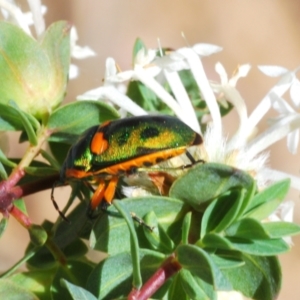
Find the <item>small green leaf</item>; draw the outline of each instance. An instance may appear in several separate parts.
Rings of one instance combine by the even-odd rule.
[[[173,278],[172,282],[168,291],[168,295],[167,300],[179,300],[177,299],[186,300],[190,300],[190,299],[183,289],[181,282],[180,272],[179,272],[173,276]]]
[[[69,144],[57,142],[49,142],[50,149],[52,154],[59,164],[61,166],[65,160],[67,156],[67,154],[70,148],[70,146],[72,143]],[[75,139],[74,137],[74,144],[77,140],[78,139],[77,135]]]
[[[37,136],[31,123],[26,114],[20,110],[18,106],[13,101],[9,101],[9,105],[15,108],[19,118],[21,121],[23,125],[25,131],[27,135],[29,141],[31,145],[37,145]],[[32,116],[31,118],[33,118]]]
[[[55,160],[50,153],[42,149],[41,148],[40,153],[45,160],[49,163],[52,168],[56,170],[60,170],[60,164]]]
[[[8,178],[7,172],[6,171],[2,163],[0,161],[0,177],[5,180]]]
[[[199,243],[201,245],[202,245],[207,248],[218,249],[232,250],[234,249],[230,242],[227,239],[220,235],[213,233],[207,233]]]
[[[23,300],[39,300],[36,295],[35,295],[31,292],[25,289],[24,287],[14,283],[7,279],[0,279],[0,299],[4,299]]]
[[[273,199],[263,203],[245,214],[244,216],[247,218],[251,218],[255,219],[259,221],[263,220],[267,218],[273,213],[283,200],[284,199]]]
[[[27,210],[26,207],[24,200],[25,199],[19,198],[21,199],[14,200],[14,202],[13,202],[16,207],[20,210],[27,216],[28,216]]]
[[[55,132],[63,132],[68,134],[79,135],[89,128],[93,126],[98,125],[107,120],[111,120],[115,119],[119,117],[118,113],[110,106],[102,102],[96,101],[77,101],[63,106],[55,110],[50,117],[48,123],[48,127],[51,131]]]
[[[24,125],[22,120],[20,117],[18,110],[14,107],[6,104],[0,103],[0,130],[3,131],[9,131],[22,130],[24,129]],[[29,120],[28,114],[24,114]]]
[[[282,239],[257,240],[244,239],[238,238],[228,237],[228,239],[231,243],[234,248],[242,252],[247,253],[254,255],[265,256],[271,256],[276,255],[287,252],[290,248]]]
[[[164,102],[149,88],[139,81],[131,81],[128,86],[126,95],[131,99],[134,99],[135,103],[137,104],[145,110],[147,111],[158,112],[165,114],[171,115],[173,113],[172,112]]]
[[[51,270],[49,269],[46,270],[40,271],[32,271],[20,273],[17,273],[11,276],[10,279],[11,281],[19,286],[21,286],[29,291],[33,293],[37,296],[39,300],[46,300],[50,299],[51,295],[50,294],[50,286],[54,276],[56,270],[54,269]]]
[[[86,283],[87,283],[87,279],[93,269],[90,264],[80,261],[73,260],[69,260],[67,266],[59,266],[55,275],[51,287],[51,291],[52,299],[54,300],[69,299],[69,293],[67,289],[61,285],[61,280],[65,279],[80,287],[85,287]]]
[[[171,253],[174,248],[174,244],[172,240],[169,238],[167,234],[158,222],[157,218],[154,212],[150,211],[144,218],[145,223],[152,228],[154,229],[151,231],[143,225],[144,233],[146,237],[150,243],[153,249],[157,250],[164,253]]]
[[[188,172],[176,180],[172,186],[169,193],[170,197],[178,198],[189,204],[198,211],[203,211],[211,201],[220,195],[233,188],[243,188],[249,192],[247,193],[252,193],[253,191],[254,182],[251,176],[242,171],[229,166],[215,163],[206,163],[204,164],[199,164],[190,169]],[[249,199],[249,197],[245,195],[245,199]],[[247,205],[247,201],[243,206],[243,207]]]
[[[277,258],[273,256],[269,257],[259,256],[254,256],[245,254],[242,259],[245,261],[245,265],[237,268],[227,269],[222,270],[225,275],[231,282],[234,290],[242,292],[245,296],[252,299],[261,300],[272,300],[276,299],[280,290],[281,284],[281,272],[280,265]]]
[[[249,239],[269,239],[270,237],[267,232],[264,228],[262,224],[254,219],[251,219],[247,218],[236,222],[230,226],[230,227],[225,230],[227,236],[231,236]]]
[[[125,205],[119,201],[114,199],[113,204],[116,208],[121,215],[122,213],[122,215],[126,222],[130,233],[130,246],[132,262],[133,270],[133,287],[137,289],[138,289],[142,286],[142,282],[140,270],[139,259],[139,245],[137,236],[134,227],[133,221],[129,211],[127,209]]]
[[[97,298],[92,294],[88,291],[82,288],[71,283],[64,279],[61,280],[61,285],[67,288],[72,297],[72,299],[77,300],[97,300]]]
[[[109,300],[127,296],[132,288],[132,260],[129,252],[124,252],[119,254],[111,256],[102,261],[94,268],[89,277],[86,288],[99,299],[104,300]],[[142,249],[140,251],[140,259],[143,282],[145,282],[159,267],[163,263],[164,256],[154,251]]]
[[[231,285],[216,265],[208,253],[196,246],[192,245],[179,245],[176,250],[178,261],[184,269],[190,271],[193,275],[198,277],[202,280],[211,285],[216,289],[223,290],[231,290]]]
[[[184,244],[188,244],[188,241],[189,233],[191,225],[192,217],[192,213],[190,212],[185,215],[182,228],[182,241]]]
[[[135,41],[135,43],[133,49],[133,65],[135,64],[135,60],[137,55],[139,52],[139,51],[144,50],[146,53],[147,49],[145,45],[141,39],[139,38],[138,37]]]
[[[288,179],[284,179],[286,180],[279,181],[268,187],[254,196],[249,205],[247,214],[248,217],[255,217],[256,215],[256,211],[259,210],[259,218],[256,217],[256,219],[261,219],[268,216],[273,211],[268,211],[274,207],[274,210],[284,199],[286,195],[289,190],[290,184],[290,180]],[[261,212],[262,214],[261,206],[265,207],[264,211],[266,212],[262,215]],[[273,205],[268,205],[269,202],[273,203]],[[265,215],[267,216],[262,216]]]
[[[264,229],[265,230],[266,230],[271,237],[272,238],[278,238],[290,236],[295,235],[300,233],[300,226],[297,224],[289,222],[283,222],[279,221],[281,222],[273,222],[263,223],[262,225]]]
[[[11,167],[12,168],[16,167],[18,165],[12,161],[8,159],[7,158],[1,149],[0,150],[0,162],[7,166]]]
[[[186,293],[189,297],[189,299],[200,300],[212,300],[216,299],[216,294],[214,290],[212,285],[206,285],[210,287],[209,293],[207,294],[198,283],[196,280],[197,276],[196,279],[191,273],[191,272],[185,269],[180,270],[181,284]],[[203,283],[206,281],[202,281]]]
[[[245,263],[241,257],[241,256],[240,252],[229,251],[225,252],[225,251],[221,252],[221,254],[219,250],[218,254],[212,254],[211,257],[217,266],[221,269],[236,268],[244,265]]]

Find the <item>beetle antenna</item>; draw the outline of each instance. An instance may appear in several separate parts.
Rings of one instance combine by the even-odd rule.
[[[62,219],[67,222],[70,223],[70,222],[61,210],[60,210],[58,205],[56,201],[55,200],[54,195],[54,191],[55,187],[57,187],[60,182],[58,181],[57,181],[53,184],[51,192],[51,200],[53,204],[53,205],[59,214]]]

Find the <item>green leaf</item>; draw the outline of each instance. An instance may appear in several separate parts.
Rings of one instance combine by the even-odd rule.
[[[234,248],[235,249],[245,253],[248,253],[254,255],[265,256],[269,256],[276,255],[287,252],[290,249],[286,242],[285,242],[281,239],[258,240],[243,239],[239,238],[228,237],[227,239],[229,240]]]
[[[4,104],[0,102],[0,130],[3,131],[13,131],[24,130],[24,124],[23,119],[20,118],[20,111],[16,107],[5,104]],[[23,112],[23,114],[22,114],[33,127],[37,129],[36,122],[34,118],[29,115]],[[0,89],[0,94],[1,92],[1,87]],[[9,101],[6,102],[9,103]],[[1,57],[0,60],[1,61]],[[1,62],[0,63],[1,66]]]
[[[6,178],[7,180],[8,176],[4,167],[2,163],[0,161],[0,177],[5,180]]]
[[[193,276],[190,271],[183,269],[180,271],[181,283],[181,284],[186,293],[189,297],[189,299],[202,300],[212,300],[216,299],[216,294],[214,290],[212,285],[206,284],[204,283],[206,282],[201,280],[201,283],[205,284],[206,290],[207,291],[203,290],[202,286],[199,283],[199,279],[197,283],[198,278]]]
[[[52,157],[50,153],[42,149],[41,148],[40,153],[45,160],[49,163],[52,168],[56,170],[60,170],[60,166],[61,167],[59,163],[55,160],[56,159]]]
[[[279,221],[281,222],[273,222],[263,223],[262,225],[264,229],[271,237],[272,238],[278,238],[290,236],[295,235],[300,233],[300,226],[297,224],[289,222],[283,222]]]
[[[69,150],[70,149],[70,145],[74,143],[78,140],[78,136],[77,135],[75,139],[74,137],[74,142],[69,144],[57,142],[49,142],[50,149],[52,154],[54,157],[58,162],[60,166],[62,165],[66,158]]]
[[[192,219],[192,213],[190,212],[185,215],[182,228],[182,241],[184,244],[188,244],[188,239],[191,225]]]
[[[132,269],[131,256],[129,252],[125,252],[112,256],[110,256],[96,266],[90,275],[87,283],[86,288],[99,299],[104,300],[109,300],[128,295],[132,288]],[[140,254],[140,259],[142,275],[144,283],[159,267],[165,257],[156,252],[148,250],[141,249]]]
[[[149,230],[149,228],[143,227],[144,231],[144,233],[146,237],[150,243],[153,249],[165,253],[171,253],[174,248],[174,244],[172,240],[170,239],[165,231],[160,225],[154,212],[150,211],[144,218],[145,224],[146,224],[152,228],[153,228],[153,230]]]
[[[211,201],[220,195],[233,188],[239,188],[244,187],[250,195],[253,191],[254,187],[254,182],[251,176],[244,172],[229,166],[215,163],[206,163],[204,164],[199,164],[190,169],[188,172],[175,181],[171,188],[169,193],[170,197],[178,198],[189,204],[198,211],[203,211]],[[247,194],[244,199],[248,200],[243,203],[243,207],[247,207],[247,202],[250,198]]]
[[[87,279],[93,269],[90,265],[84,262],[75,260],[73,261],[68,261],[67,266],[59,266],[53,280],[51,287],[52,300],[70,299],[69,293],[67,289],[61,285],[61,280],[64,279],[71,282],[76,285],[82,287],[86,286]]]
[[[281,284],[281,272],[280,265],[277,258],[272,256],[270,257],[266,257],[247,255],[243,255],[244,262],[245,260],[245,265],[238,268],[228,269],[222,270],[225,275],[230,281],[232,283],[233,289],[241,292],[247,297],[252,299],[261,300],[272,300],[276,299],[280,290]]]
[[[231,286],[230,284],[219,269],[215,264],[210,255],[200,248],[196,246],[192,245],[179,245],[176,250],[178,261],[183,268],[191,272],[195,276],[199,277],[202,280],[211,285],[216,289],[221,290],[230,290]]]
[[[122,204],[119,200],[115,200],[114,199],[113,204],[116,208],[120,214],[122,214],[123,217],[127,224],[130,234],[130,246],[132,262],[133,270],[133,287],[137,289],[141,288],[142,284],[139,261],[139,245],[137,236],[134,228],[133,221],[133,220],[129,212],[124,204]]]
[[[84,242],[78,238],[79,231],[81,228],[81,218],[77,213],[74,217],[70,218],[72,222],[72,226],[68,223],[64,222],[60,223],[60,225],[57,229],[55,237],[52,236],[53,242],[63,253],[67,259],[74,259],[81,258],[87,253],[88,249]],[[44,269],[56,267],[57,263],[55,259],[52,254],[46,246],[43,246],[27,263],[28,268],[40,269]],[[43,223],[43,227],[47,232],[51,231],[53,224],[49,221]],[[82,212],[82,208],[80,205],[78,208],[85,217],[86,221],[86,213],[84,209]],[[26,253],[34,246],[30,243],[26,250]],[[74,221],[77,220],[77,222]]]
[[[11,101],[9,101],[9,105],[15,108],[20,120],[21,120],[22,123],[25,131],[29,140],[30,144],[36,146],[38,142],[37,140],[37,136],[31,123],[29,119],[26,114],[19,109],[15,102]],[[32,116],[31,118],[33,118]]]
[[[258,219],[256,220],[261,220],[269,216],[279,205],[284,199],[288,191],[289,191],[290,181],[289,179],[285,179],[274,184],[268,187],[253,197],[245,215],[248,217]]]
[[[55,133],[59,132],[63,132],[69,135],[75,135],[77,136],[84,132],[87,129],[93,126],[98,125],[107,120],[111,120],[115,119],[119,117],[118,113],[110,106],[102,102],[96,101],[77,101],[63,106],[55,110],[50,117],[48,124],[48,128]],[[64,141],[63,137],[61,137],[58,141]],[[54,140],[51,136],[50,140]]]
[[[177,299],[186,300],[190,300],[190,299],[183,289],[181,282],[181,279],[180,272],[179,272],[173,276],[172,282],[168,291],[168,295],[167,300],[179,300]]]
[[[135,43],[133,49],[133,66],[135,63],[136,55],[143,49],[145,52],[146,54],[147,49],[145,45],[141,39],[139,38],[138,37],[135,41]]]
[[[97,298],[88,291],[67,281],[67,280],[62,279],[61,282],[62,286],[66,287],[74,300],[97,300]]]
[[[25,199],[19,198],[21,199],[14,200],[14,202],[13,202],[16,207],[20,210],[27,216],[28,216],[27,210],[26,207],[24,200]]]
[[[210,232],[221,232],[226,229],[229,225],[235,221],[238,216],[243,204],[244,198],[244,194],[243,189],[239,191],[235,190],[217,199],[210,203],[210,204],[205,211],[202,219],[201,228],[201,237]]]
[[[222,270],[222,269],[235,268],[242,266],[245,264],[241,256],[241,253],[236,251],[224,251],[222,252],[218,251],[217,254],[212,254],[211,257],[217,266]]]
[[[270,237],[265,229],[261,223],[254,219],[245,218],[233,224],[228,228],[225,231],[227,236],[231,236],[249,239],[269,239]]]
[[[23,300],[38,300],[37,296],[32,293],[24,288],[24,287],[14,283],[7,279],[0,279],[0,299],[4,299]]]
[[[126,94],[129,98],[134,99],[135,103],[137,104],[145,110],[147,111],[154,112],[158,112],[170,115],[172,114],[172,112],[164,102],[159,98],[157,96],[155,93],[141,82],[139,81],[131,81],[128,86]]]
[[[1,149],[0,150],[0,162],[1,162],[5,165],[10,167],[13,168],[17,166],[17,164],[12,161],[8,159],[7,158]]]
[[[122,200],[126,206],[128,211],[135,213],[139,218],[144,217],[149,211],[154,211],[157,217],[158,222],[171,239],[176,243],[179,243],[181,239],[181,230],[182,220],[185,213],[184,204],[181,200],[166,197],[150,196],[145,197],[129,198]],[[110,207],[108,209],[109,214],[105,213],[100,213],[99,217],[93,228],[90,239],[90,244],[92,248],[114,255],[114,254],[126,251],[130,251],[130,237],[128,229],[124,220],[120,215],[116,214],[114,208]],[[143,229],[140,225],[136,224],[140,247],[149,247],[149,243],[145,237]]]
[[[232,250],[234,249],[229,240],[224,237],[220,235],[213,233],[209,233],[205,235],[200,242],[196,242],[201,246],[202,245],[207,248],[218,249]]]
[[[20,286],[33,293],[37,296],[39,300],[49,300],[51,296],[50,293],[50,286],[52,282],[55,273],[55,269],[51,270],[47,269],[48,270],[38,271],[32,271],[14,274],[10,278],[11,281],[19,286]]]

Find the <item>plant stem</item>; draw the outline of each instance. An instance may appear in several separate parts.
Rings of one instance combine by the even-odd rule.
[[[171,255],[163,264],[153,275],[142,287],[140,290],[134,289],[131,292],[128,296],[128,300],[146,300],[150,298],[166,281],[169,278],[179,271],[181,268],[181,266],[176,259],[174,255]]]
[[[0,211],[6,218],[13,208],[13,201],[22,195],[21,189],[17,189],[13,190],[16,185],[19,181],[25,174],[24,169],[29,166],[32,161],[38,154],[43,144],[47,139],[51,133],[48,129],[43,127],[38,133],[37,141],[37,145],[33,146],[34,145],[29,145],[28,149],[18,165],[11,173],[8,179],[0,183]],[[22,219],[19,212],[17,212],[19,222]],[[29,224],[24,223],[25,220],[21,221],[21,222],[25,227]]]

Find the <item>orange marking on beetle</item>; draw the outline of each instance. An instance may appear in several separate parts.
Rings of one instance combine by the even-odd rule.
[[[91,142],[90,148],[92,153],[95,154],[99,155],[101,154],[109,147],[108,142],[104,137],[103,134],[104,136],[103,132],[97,132],[94,136]]]
[[[142,167],[145,161],[152,163],[152,165],[157,165],[157,159],[160,159],[161,161],[165,161],[175,156],[177,156],[185,152],[187,147],[183,147],[181,148],[164,150],[150,154],[149,154],[139,157],[117,164],[111,166],[106,168],[104,168],[94,173],[96,176],[96,174],[105,173],[113,175],[118,175],[121,171],[125,171],[125,172],[130,170],[130,168],[135,167],[137,168]]]
[[[154,165],[157,164],[157,159],[162,160],[160,161],[165,161],[175,156],[178,156],[186,151],[186,147],[180,147],[182,148],[164,150],[132,159],[127,161],[123,162],[92,172],[73,169],[67,169],[65,176],[68,178],[77,178],[77,179],[89,177],[97,176],[101,177],[101,174],[106,175],[118,176],[121,172],[119,171],[127,172],[133,167],[137,168],[142,167],[145,161],[150,162]]]

